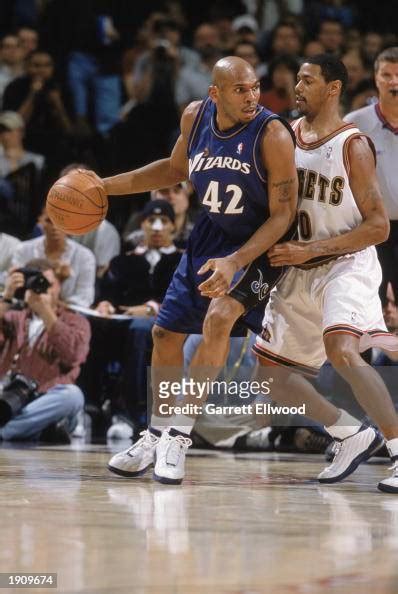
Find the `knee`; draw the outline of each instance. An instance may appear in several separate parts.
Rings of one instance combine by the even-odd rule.
[[[328,359],[334,368],[337,369],[352,368],[360,363],[360,358],[359,353],[352,348],[352,346],[340,345],[331,345],[330,347],[326,346],[326,354]]]
[[[159,326],[154,325],[152,329],[152,336],[154,347],[160,347],[167,349],[172,349],[180,345],[179,338],[178,340],[179,335],[174,332],[169,331]]]
[[[70,392],[68,397],[75,410],[76,408],[76,413],[84,407],[84,403],[85,401],[84,396],[82,391],[78,386],[74,385],[70,385],[69,388]]]
[[[229,334],[236,318],[233,311],[227,306],[221,308],[216,307],[209,310],[205,318],[203,326],[203,334],[204,338],[215,337],[224,334]]]
[[[59,395],[60,412],[64,418],[71,415],[76,415],[79,411],[83,409],[84,405],[84,396],[82,390],[77,386],[73,384],[67,384],[59,388],[61,393]]]

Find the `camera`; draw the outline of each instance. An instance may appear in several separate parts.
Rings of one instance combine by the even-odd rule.
[[[38,385],[36,381],[29,378],[18,372],[12,372],[4,377],[1,381],[0,388],[0,426],[4,425],[17,414],[21,409],[38,396],[37,389]]]
[[[25,291],[29,289],[34,292],[38,294],[46,293],[51,284],[43,274],[42,272],[38,270],[33,268],[24,267],[16,270],[16,272],[22,273],[24,277],[24,286],[18,289],[15,293],[14,298],[22,300],[24,297]]]
[[[170,57],[168,51],[171,46],[171,43],[166,39],[157,39],[154,44],[153,51],[153,55],[155,60],[163,62],[164,61],[168,60]]]

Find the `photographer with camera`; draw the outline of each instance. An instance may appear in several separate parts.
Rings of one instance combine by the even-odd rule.
[[[11,271],[6,281],[4,293],[0,305],[0,375],[1,379],[0,396],[0,437],[4,440],[39,440],[69,443],[69,432],[73,430],[77,413],[83,408],[84,398],[81,391],[74,383],[80,373],[80,366],[85,360],[89,351],[90,331],[89,323],[83,316],[67,309],[60,301],[60,284],[52,264],[43,258],[29,261],[25,268]],[[15,309],[15,305],[22,294],[24,308]]]

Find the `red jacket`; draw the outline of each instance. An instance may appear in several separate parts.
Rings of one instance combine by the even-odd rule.
[[[22,346],[16,369],[28,377],[38,382],[40,392],[45,392],[57,384],[67,384],[74,383],[80,373],[80,366],[85,360],[89,351],[90,333],[90,325],[84,317],[63,307],[59,307],[57,312],[58,318],[49,332],[45,329],[30,348],[28,341],[28,331],[30,311],[26,309],[21,311],[8,310],[0,321],[0,376],[4,375],[11,367],[14,356]]]

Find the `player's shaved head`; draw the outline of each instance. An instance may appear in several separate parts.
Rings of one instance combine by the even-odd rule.
[[[248,76],[255,78],[257,78],[255,72],[250,64],[241,58],[234,56],[229,56],[221,59],[214,66],[212,73],[212,83],[218,87],[222,87],[226,82],[230,82],[234,80],[241,80]]]
[[[238,123],[248,123],[256,116],[260,91],[260,84],[257,76],[254,70],[250,64],[238,56],[229,56],[219,60],[214,66],[212,74],[212,84],[209,88],[209,95],[211,99],[216,106],[217,114],[217,124],[221,130],[226,130]]]

